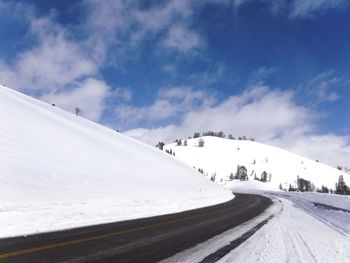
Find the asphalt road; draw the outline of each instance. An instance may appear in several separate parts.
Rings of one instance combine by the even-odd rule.
[[[183,250],[191,247],[240,224],[256,216],[262,212],[271,204],[271,200],[265,197],[254,195],[237,194],[233,200],[225,203],[213,206],[174,214],[107,224],[86,227],[23,237],[0,239],[0,262],[80,262],[155,262],[173,255]]]

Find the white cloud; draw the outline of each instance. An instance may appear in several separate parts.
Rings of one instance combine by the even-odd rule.
[[[150,144],[154,145],[160,140],[170,142],[179,137],[186,138],[196,132],[202,132],[210,130],[217,131],[221,130],[236,137],[241,136],[254,137],[259,141],[275,145],[287,149],[291,150],[304,156],[334,165],[340,164],[349,166],[350,152],[349,138],[330,134],[320,135],[316,134],[317,122],[321,115],[307,108],[296,104],[294,100],[294,93],[287,91],[273,90],[265,86],[255,86],[240,95],[230,97],[220,103],[210,103],[199,109],[187,109],[183,116],[182,120],[177,125],[173,124],[165,126],[148,129],[142,128],[126,131],[126,134]]]
[[[81,49],[77,44],[67,39],[65,31],[60,27],[50,21],[49,18],[41,18],[37,19],[28,15],[30,26],[30,33],[34,35],[38,41],[38,45],[28,50],[19,53],[10,65],[0,62],[0,77],[7,86],[24,91],[36,91],[42,93],[54,90],[58,90],[69,84],[71,85],[76,80],[93,75],[97,73],[97,66]]]
[[[124,0],[104,1],[89,0],[82,3],[88,10],[87,21],[83,23],[83,27],[90,33],[89,40],[91,44],[91,49],[95,49],[95,54],[100,58],[104,58],[109,48],[113,48],[114,52],[124,53],[139,47],[142,42],[159,37],[163,43],[161,46],[171,50],[175,48],[183,52],[187,52],[192,48],[197,47],[200,42],[200,36],[195,32],[188,29],[188,25],[192,17],[193,10],[192,1],[184,0],[174,0],[162,2],[149,8],[140,8],[141,4],[136,1],[122,1]]]
[[[83,30],[87,35],[85,41],[82,45],[87,49],[91,51],[91,55],[98,64],[103,65],[111,54],[110,50],[113,49],[113,53],[117,53],[121,52],[121,47],[124,36],[130,29],[132,23],[133,13],[133,1],[129,1],[129,2],[121,0],[108,1],[86,0],[81,3],[82,7],[87,8],[86,16],[79,28]],[[117,59],[113,55],[111,59]],[[113,63],[117,63],[119,61],[113,61]]]
[[[171,26],[174,22],[186,24],[191,17],[192,13],[192,8],[191,1],[185,0],[173,0],[164,2],[160,5],[146,10],[136,10],[134,19],[137,23],[139,27],[138,33],[135,37],[137,40],[140,36],[145,37],[146,34],[153,34],[161,31]]]
[[[97,70],[96,65],[83,54],[76,45],[66,40],[61,36],[56,36],[52,38],[46,38],[40,46],[27,52],[22,53],[17,59],[15,67],[13,70],[18,74],[20,82],[27,89],[34,89],[49,90],[69,84],[80,78],[95,74]]]
[[[54,92],[44,95],[41,99],[47,102],[55,105],[70,112],[74,112],[74,110],[77,106],[81,111],[81,115],[91,120],[95,121],[99,119],[103,112],[106,105],[106,100],[110,94],[110,88],[105,82],[93,78],[89,78],[81,83],[76,87],[72,87],[69,91],[65,91]]]
[[[157,121],[184,114],[189,110],[199,109],[204,108],[215,103],[215,98],[204,91],[194,90],[188,86],[178,86],[174,87],[170,87],[159,89],[156,101],[151,106],[135,107],[137,106],[124,105],[117,107],[115,111],[118,118],[128,124],[136,124],[140,120]]]
[[[186,99],[179,103],[175,103],[177,111],[183,111],[183,117],[181,122],[178,126],[173,126],[174,133],[165,136],[174,139],[178,133],[188,136],[197,131],[218,130],[223,130],[226,134],[231,133],[236,136],[243,135],[257,137],[267,140],[283,136],[283,134],[297,128],[310,131],[312,128],[310,124],[312,118],[315,118],[315,114],[303,107],[293,104],[293,93],[275,90],[271,90],[264,86],[256,86],[240,95],[230,97],[218,104],[211,98],[209,93],[191,89],[187,89],[187,94],[184,98],[189,98],[185,104]],[[195,109],[194,98],[200,99],[202,106]],[[177,93],[172,89],[166,94],[171,94],[171,98],[177,97]],[[167,96],[160,96],[164,100]],[[143,117],[150,116],[145,113]],[[158,100],[152,105],[157,105]],[[157,134],[161,128],[157,129]],[[152,133],[152,129],[148,132]]]
[[[350,136],[339,136],[332,134],[317,134],[306,136],[303,134],[298,134],[300,135],[283,138],[281,138],[282,140],[273,141],[274,144],[283,146],[283,147],[301,155],[309,157],[314,160],[318,160],[329,164],[335,167],[338,165],[345,166],[349,166],[350,150]]]
[[[199,35],[193,31],[191,31],[182,26],[175,26],[170,29],[170,30],[166,38],[163,43],[165,47],[177,50],[181,52],[186,53],[191,50],[200,46],[201,42]]]

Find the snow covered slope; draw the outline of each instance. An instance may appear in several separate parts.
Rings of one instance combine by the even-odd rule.
[[[201,138],[191,139],[186,140],[188,146],[177,146],[175,143],[164,146],[164,150],[175,152],[175,157],[184,162],[197,169],[200,167],[209,178],[216,174],[215,182],[232,187],[243,187],[255,189],[270,190],[277,190],[280,184],[288,190],[289,184],[296,185],[297,176],[310,181],[317,187],[321,188],[323,185],[333,189],[335,188],[335,184],[338,180],[339,175],[343,175],[346,183],[350,186],[350,174],[341,171],[324,164],[308,159],[282,149],[264,144],[246,140],[232,140],[215,137],[207,136],[202,138],[204,141],[204,147],[198,147],[198,143]],[[237,183],[228,179],[231,173],[235,176],[237,169],[237,165],[246,166],[249,182]],[[259,178],[265,170],[268,180],[271,173],[271,181],[266,183],[254,180],[254,174]]]
[[[0,237],[39,232],[98,223],[129,219],[173,212],[210,205],[232,199],[232,194],[209,181],[193,169],[161,151],[131,139],[114,131],[4,87],[0,87]]]

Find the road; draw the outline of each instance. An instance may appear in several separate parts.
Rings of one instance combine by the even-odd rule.
[[[80,262],[155,262],[173,255],[183,250],[191,247],[240,224],[256,216],[262,212],[271,204],[271,200],[265,197],[256,195],[237,194],[234,199],[225,203],[209,207],[167,215],[86,227],[15,238],[0,239],[0,262]]]

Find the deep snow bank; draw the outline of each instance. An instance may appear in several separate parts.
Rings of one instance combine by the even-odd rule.
[[[83,225],[162,214],[211,205],[232,199],[231,193],[210,182],[192,168],[159,150],[136,141],[114,131],[2,86],[0,87],[0,237],[52,230]]]

